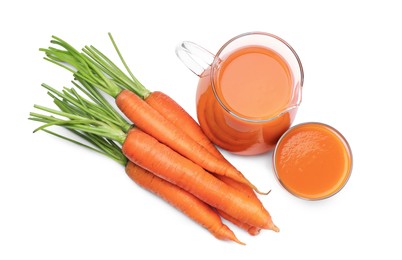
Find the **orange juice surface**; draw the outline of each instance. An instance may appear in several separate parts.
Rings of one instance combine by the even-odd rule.
[[[224,57],[216,68],[208,68],[200,78],[197,94],[197,114],[201,127],[210,139],[219,146],[229,151],[240,154],[258,154],[273,149],[281,134],[289,128],[296,112],[296,109],[288,113],[281,114],[289,105],[293,101],[294,95],[292,74],[288,65],[284,59],[273,50],[259,46],[250,46],[237,49]],[[211,79],[212,70],[214,74]],[[273,120],[268,120],[277,117]]]
[[[246,118],[259,119],[265,119],[276,115],[288,105],[291,98],[292,91],[292,78],[289,68],[283,58],[273,51],[266,48],[255,46],[240,49],[227,57],[221,64],[217,78],[217,94],[226,107],[238,115]]]
[[[274,154],[274,165],[277,176],[280,181],[287,190],[296,196],[312,200],[326,198],[336,193],[344,186],[348,179],[351,171],[352,163],[351,151],[346,141],[341,134],[331,127],[320,123],[304,123],[296,126],[289,130],[279,141]]]

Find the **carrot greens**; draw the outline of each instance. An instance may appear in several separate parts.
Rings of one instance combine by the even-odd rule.
[[[86,99],[73,88],[64,88],[63,91],[58,91],[46,84],[41,85],[48,90],[48,95],[53,98],[55,105],[60,109],[58,110],[38,105],[33,106],[37,109],[51,114],[47,115],[33,112],[30,113],[30,120],[45,123],[33,131],[35,132],[40,130],[101,153],[122,164],[126,164],[126,159],[121,152],[121,148],[111,140],[114,140],[121,144],[125,141],[126,132],[132,127],[106,100],[95,88],[91,88],[88,84],[85,89],[75,82],[72,83],[89,98]],[[76,135],[90,143],[92,147],[81,142],[65,136],[56,133],[47,129],[49,127],[54,125],[61,126],[69,130]]]
[[[87,81],[113,97],[116,97],[122,89],[127,89],[133,92],[145,99],[151,92],[142,85],[134,76],[124,60],[111,34],[109,32],[109,36],[117,53],[131,77],[128,76],[120,69],[105,55],[93,46],[85,46],[80,52],[72,46],[63,40],[55,36],[52,37],[51,43],[62,47],[62,50],[54,47],[40,48],[40,51],[45,52],[46,56],[44,59],[62,67],[73,73],[76,78]]]

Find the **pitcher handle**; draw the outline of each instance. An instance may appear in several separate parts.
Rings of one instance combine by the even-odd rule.
[[[213,54],[204,48],[197,44],[189,41],[184,41],[176,47],[176,54],[180,60],[184,63],[185,66],[195,74],[200,77],[203,72],[212,64],[215,57]]]

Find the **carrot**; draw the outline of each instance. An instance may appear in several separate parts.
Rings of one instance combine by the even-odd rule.
[[[276,230],[275,226],[272,222],[271,216],[261,204],[249,199],[245,194],[221,181],[206,171],[198,165],[189,160],[144,132],[137,128],[132,128],[129,132],[122,146],[123,153],[129,160],[153,173],[158,176],[176,185],[193,194],[210,205],[227,213],[242,222],[264,229],[269,229]]]
[[[215,176],[219,179],[228,185],[244,193],[248,198],[248,199],[253,200],[257,203],[261,203],[252,189],[251,189],[247,186],[241,183],[235,181],[231,179],[224,176]],[[255,235],[259,234],[261,229],[242,222],[238,220],[226,213],[221,211],[222,210],[217,210],[220,215],[227,220],[231,222],[237,226],[245,230],[251,235],[255,236]],[[275,226],[272,230],[278,231]]]
[[[151,92],[144,88],[136,89],[136,94],[128,90],[121,90],[121,86],[129,81],[127,76],[109,78],[105,76],[102,70],[105,67],[97,65],[94,61],[99,57],[104,60],[109,61],[105,56],[95,49],[87,48],[85,49],[90,56],[88,57],[79,52],[66,42],[54,36],[52,43],[58,44],[65,48],[65,50],[59,50],[55,48],[41,49],[46,52],[49,60],[73,72],[76,77],[104,91],[116,99],[116,103],[122,112],[138,127],[199,165],[211,172],[229,177],[246,184],[258,192],[262,194],[254,185],[243,176],[243,174],[227,161],[219,159],[207,151],[203,146],[199,144],[180,128],[176,127],[159,113],[140,98],[138,97],[147,98]],[[122,75],[121,71],[113,64],[110,70],[112,75]],[[75,71],[61,63],[64,61],[75,67],[77,71]]]
[[[228,214],[220,210],[217,210],[220,216],[246,231],[251,235],[254,236],[258,235],[260,233],[261,229],[250,225],[239,221]]]
[[[189,135],[185,133],[179,128],[175,126],[131,91],[122,90],[116,99],[116,103],[120,110],[138,127],[145,132],[154,137],[159,141],[165,144],[192,161],[209,171],[220,175],[227,176],[239,182],[244,183],[256,190],[258,189],[252,184],[234,167],[225,161],[220,160],[211,154],[202,146],[193,140]]]
[[[181,127],[185,133],[189,133],[190,137],[210,152],[211,154],[220,159],[226,160],[222,154],[208,138],[204,133],[196,121],[175,101],[170,97],[164,93],[160,91],[153,91],[145,100],[148,104],[166,118],[170,122],[177,127]]]
[[[245,245],[244,243],[238,240],[233,231],[223,224],[218,214],[209,206],[191,194],[176,186],[162,179],[129,161],[126,166],[126,172],[129,177],[140,186],[154,193],[172,205],[205,228],[218,239],[223,240],[231,240],[240,244]]]
[[[248,199],[254,201],[254,203],[260,203],[262,207],[263,207],[260,200],[258,198],[252,189],[246,185],[243,184],[231,179],[224,176],[215,176],[219,179],[228,185],[240,191],[246,195]],[[252,235],[256,235],[260,233],[260,228],[255,227],[242,222],[234,218],[226,213],[221,211],[222,210],[217,210],[220,215],[224,218],[243,229],[244,229],[249,232],[248,233]],[[276,232],[279,232],[279,228],[273,225],[272,230]]]
[[[187,133],[192,133],[191,137],[198,143],[203,146],[212,154],[219,158],[226,160],[224,157],[216,148],[205,135],[200,127],[194,119],[178,104],[171,98],[162,92],[158,91],[153,91],[145,100],[147,103],[165,117],[169,121],[177,127],[181,127]],[[259,202],[259,200],[252,189],[246,185],[245,185],[225,176],[217,175],[216,177],[227,184],[245,193],[249,197]],[[217,210],[221,216],[239,227],[246,230],[249,234],[254,236],[260,233],[260,229],[256,227],[240,222],[221,210]]]
[[[225,176],[217,175],[215,175],[217,178],[229,185],[240,191],[245,194],[248,198],[255,201],[259,203],[261,203],[260,201],[252,189],[246,185],[242,183],[240,183],[232,179]]]
[[[92,144],[94,146],[89,146],[80,142],[55,133],[46,129],[41,130],[80,145],[100,153],[114,160],[125,167],[128,176],[141,187],[152,192],[171,204],[190,218],[208,230],[213,235],[217,238],[223,240],[231,240],[240,244],[244,245],[227,226],[223,224],[219,215],[208,205],[197,198],[193,195],[174,185],[162,179],[129,161],[123,154],[120,146],[116,145],[107,138],[100,137],[89,132],[70,129],[76,135]],[[53,97],[56,104],[64,115],[68,115],[69,118],[76,119],[75,116],[84,114],[91,115],[89,119],[102,118],[106,123],[117,122],[120,127],[128,124],[124,119],[105,103],[102,108],[98,105],[94,105],[81,98],[74,98],[80,96],[72,89],[66,89],[62,92],[57,91],[49,86],[45,85],[43,86],[52,92],[48,94]],[[49,117],[32,114],[30,119],[42,122],[50,122]],[[106,101],[98,95],[100,104]],[[54,94],[61,96],[63,99],[59,100]]]
[[[72,114],[71,112],[59,111],[36,105],[34,107],[50,113],[54,116],[45,116],[35,113],[31,113],[31,116],[38,121],[47,123],[36,130],[40,130],[52,125],[58,125],[76,131],[81,131],[95,136],[98,138],[104,137],[122,144],[122,150],[124,155],[131,161],[143,168],[189,192],[211,206],[225,212],[240,221],[262,229],[271,229],[275,231],[276,227],[273,223],[270,215],[260,202],[251,199],[242,192],[226,184],[207,172],[201,167],[185,157],[176,152],[153,137],[135,127],[129,130],[127,134],[125,129],[127,122],[122,123],[114,118],[109,119],[103,115],[99,115],[100,108],[95,109],[89,104],[81,99],[77,101],[71,102],[74,108],[70,110],[78,113]],[[72,96],[64,95],[56,91],[55,94],[66,100],[71,100]],[[60,116],[67,118],[65,120],[55,117]]]

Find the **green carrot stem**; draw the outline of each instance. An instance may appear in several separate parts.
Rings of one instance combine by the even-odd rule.
[[[105,76],[99,68],[93,64],[89,58],[81,53],[66,42],[55,36],[51,36],[55,39],[50,42],[56,44],[64,48],[64,50],[57,49],[52,47],[47,48],[40,48],[39,51],[44,51],[47,56],[47,60],[51,61],[72,72],[73,70],[67,67],[64,63],[66,63],[75,68],[74,76],[79,79],[84,80],[94,85],[101,90],[105,92],[113,97],[115,97],[121,92],[121,88],[115,84],[112,80]]]
[[[137,79],[133,74],[125,61],[125,60],[122,55],[111,33],[109,32],[108,34],[111,41],[119,57],[125,68],[131,77],[136,87],[146,89]],[[149,92],[148,89],[147,91]],[[145,96],[144,98],[146,98]]]
[[[104,122],[88,119],[73,119],[75,116],[71,114],[62,112],[48,108],[40,106],[35,105],[34,107],[42,110],[57,114],[63,114],[70,119],[62,119],[56,118],[52,116],[47,116],[42,114],[31,112],[30,115],[30,120],[40,121],[46,123],[45,124],[35,129],[34,132],[41,130],[54,125],[61,126],[71,130],[81,131],[86,133],[93,134],[106,138],[113,140],[121,144],[125,141],[127,134],[120,129],[116,126],[112,126],[104,123]]]
[[[56,133],[47,129],[43,129],[42,131],[76,144],[101,154],[111,159],[124,166],[125,166],[127,162],[127,158],[123,154],[120,147],[117,146],[112,142],[105,138],[102,138],[98,136],[85,133],[81,133],[74,130],[70,130],[76,135],[94,145],[94,147],[90,146],[78,141]]]
[[[42,131],[71,142],[75,143],[104,155],[124,165],[128,161],[122,153],[121,148],[116,142],[121,144],[125,141],[129,128],[132,127],[107,101],[98,91],[97,89],[87,82],[81,82],[84,86],[73,81],[74,86],[82,92],[80,93],[74,88],[64,88],[60,91],[46,84],[42,84],[59,110],[37,105],[33,107],[50,114],[47,115],[31,112],[29,119],[44,124],[33,131]],[[88,142],[90,146],[79,141],[48,130],[50,126],[59,126],[65,128],[80,138]]]
[[[39,50],[45,52],[47,57],[45,59],[64,68],[73,73],[75,77],[81,81],[85,81],[105,92],[113,97],[116,97],[122,89],[129,89],[144,99],[148,97],[151,92],[142,85],[133,74],[129,68],[115,42],[111,34],[109,32],[109,37],[122,63],[130,76],[128,76],[115,64],[105,55],[93,46],[85,46],[81,53],[71,45],[56,36],[52,36],[51,43],[61,46],[63,50],[54,47],[42,48]],[[70,68],[71,65],[74,69]]]
[[[90,115],[92,119],[97,119],[108,123],[117,125],[126,132],[132,126],[104,99],[96,89],[91,89],[89,85],[85,87],[87,90],[91,90],[91,93],[87,92],[88,91],[84,92],[90,99],[97,103],[92,103],[82,97],[72,88],[66,88],[61,92],[53,88],[46,84],[42,84],[42,86],[51,92],[55,94],[61,98],[65,99],[64,105],[71,104],[76,108],[82,113],[84,112],[88,115]],[[51,96],[56,100],[56,96],[52,95]],[[77,86],[79,87],[79,84],[72,82]],[[55,114],[55,111],[47,111]],[[65,116],[60,114],[58,115]]]

